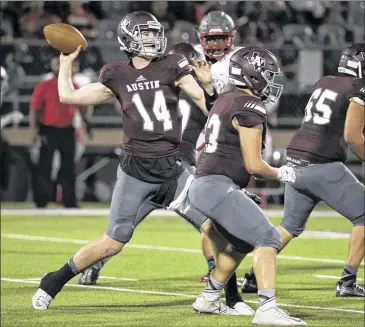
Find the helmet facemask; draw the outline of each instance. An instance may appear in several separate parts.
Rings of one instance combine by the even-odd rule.
[[[229,79],[230,83],[235,84],[236,86],[249,89],[253,94],[261,98],[264,103],[275,103],[280,97],[282,93],[283,89],[283,85],[278,83],[274,82],[275,77],[284,75],[279,69],[277,72],[271,71],[266,69],[261,71],[257,71],[262,77],[266,83],[266,86],[262,90],[258,90],[255,84],[259,84],[261,82],[255,77],[246,75],[238,65],[231,64],[230,69],[230,77]],[[237,78],[234,77],[236,74]]]
[[[280,97],[282,93],[283,89],[283,85],[278,83],[274,82],[275,77],[283,75],[281,71],[275,72],[268,70],[264,70],[264,71],[260,73],[267,83],[267,85],[261,92],[264,97],[263,100],[264,103],[270,103],[268,102],[276,103],[277,101]]]
[[[229,32],[224,32],[211,30],[208,32],[199,32],[199,38],[203,49],[206,56],[212,59],[220,60],[221,59],[230,52],[234,41],[235,31]]]
[[[121,46],[120,50],[135,53],[139,56],[143,57],[147,59],[152,59],[159,56],[163,55],[165,51],[166,45],[166,39],[164,36],[164,29],[161,24],[155,21],[148,21],[147,24],[141,24],[135,25],[132,31],[128,30],[127,26],[120,25],[121,31],[129,36],[132,40],[127,48],[124,42],[123,42],[118,35],[118,40]],[[151,33],[149,32],[153,32],[153,37],[151,38]]]

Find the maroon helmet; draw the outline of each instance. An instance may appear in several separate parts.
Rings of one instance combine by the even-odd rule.
[[[163,55],[166,47],[166,39],[164,36],[164,28],[152,14],[144,11],[135,11],[125,16],[118,25],[117,35],[118,33],[118,41],[121,46],[121,50],[133,54],[150,59],[159,56]],[[151,38],[151,33],[148,32],[152,32],[153,37]]]
[[[229,82],[236,85],[236,86],[249,89],[253,94],[261,98],[265,102],[276,102],[281,95],[283,89],[283,85],[274,83],[274,77],[282,75],[277,59],[269,50],[258,47],[247,47],[239,50],[233,54],[230,60],[229,73]]]
[[[365,78],[365,43],[355,43],[350,45],[342,51],[340,62],[338,68],[338,72],[352,76],[360,78]]]
[[[168,54],[172,54],[176,53],[182,55],[187,58],[190,64],[192,60],[196,61],[197,60],[204,60],[203,56],[197,51],[191,43],[185,42],[180,43],[176,44],[169,50]]]
[[[234,47],[234,39],[236,34],[236,30],[235,25],[231,17],[225,13],[221,11],[212,11],[204,16],[198,28],[198,36],[205,55],[209,58],[217,60],[221,59],[231,51]]]

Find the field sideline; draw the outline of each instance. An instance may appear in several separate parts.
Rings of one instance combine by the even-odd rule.
[[[44,273],[58,268],[83,244],[98,237],[106,228],[107,208],[97,208],[75,211],[60,209],[37,211],[16,207],[16,211],[7,207],[1,210],[1,281],[2,300],[1,305],[1,326],[8,326],[126,326],[250,326],[252,318],[246,317],[227,317],[199,315],[192,310],[191,303],[204,285],[198,282],[199,278],[207,269],[200,250],[199,237],[192,227],[183,220],[167,212],[155,211],[136,231],[132,241],[121,255],[115,256],[103,270],[98,285],[91,287],[81,287],[76,284],[76,278],[69,282],[62,293],[54,300],[48,312],[37,312],[31,309],[30,299],[37,287],[39,279]],[[335,284],[347,255],[347,245],[351,224],[331,211],[319,209],[308,222],[307,233],[296,240],[278,257],[277,301],[291,313],[305,319],[309,326],[337,326],[346,327],[364,326],[364,299],[339,299],[335,297]],[[277,208],[267,212],[274,225],[279,224],[282,211]],[[252,265],[252,255],[239,266],[239,278]],[[256,308],[256,295],[244,295],[251,307]],[[359,272],[359,282],[363,284],[364,270],[363,264]]]

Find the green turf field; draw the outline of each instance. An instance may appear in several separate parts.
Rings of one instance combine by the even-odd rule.
[[[98,237],[105,229],[107,222],[106,217],[68,216],[12,216],[2,215],[1,222],[1,326],[73,326],[77,327],[132,326],[187,326],[251,326],[251,317],[230,317],[199,315],[194,312],[191,306],[194,298],[202,289],[204,285],[198,282],[201,275],[206,272],[206,264],[200,252],[199,236],[192,227],[178,217],[149,217],[135,232],[133,240],[123,253],[112,259],[104,268],[98,286],[91,288],[76,287],[76,279],[72,280],[52,303],[47,312],[36,312],[31,307],[31,298],[38,285],[37,279],[47,272],[58,268],[65,263],[84,242]],[[335,279],[330,277],[340,275],[347,252],[347,239],[312,238],[311,234],[294,241],[282,254],[282,258],[278,260],[277,301],[292,314],[305,319],[309,326],[336,326],[347,327],[364,326],[364,299],[335,298]],[[321,218],[313,217],[308,224],[308,230],[323,231],[350,232],[351,226],[346,220],[336,217]],[[239,277],[251,266],[252,259],[250,255],[239,268]],[[244,297],[255,309],[257,296],[249,295]],[[271,219],[274,224],[280,223],[280,217]],[[363,265],[358,275],[364,279]],[[113,277],[120,279],[104,278]]]

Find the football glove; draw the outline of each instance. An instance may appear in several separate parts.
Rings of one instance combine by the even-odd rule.
[[[246,195],[258,205],[261,205],[262,204],[262,200],[257,194],[249,192],[250,191],[244,190],[245,195]]]
[[[284,183],[295,183],[296,177],[296,175],[294,169],[285,165],[279,168],[278,169],[277,180]]]

